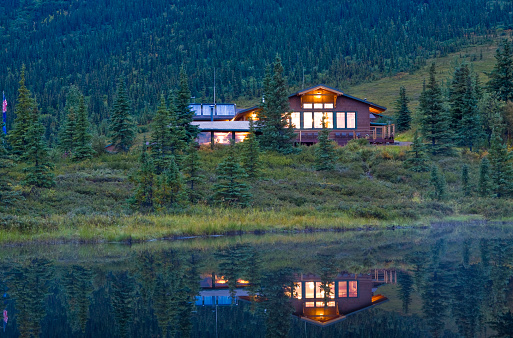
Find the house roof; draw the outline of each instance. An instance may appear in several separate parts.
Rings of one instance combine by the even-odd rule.
[[[192,122],[191,124],[199,127],[200,131],[235,131],[246,132],[250,129],[249,125],[249,121],[216,121],[212,122],[210,121],[206,122],[200,121],[202,122]]]
[[[374,108],[383,111],[385,111],[387,108],[383,106],[378,105],[365,99],[361,99],[351,95],[345,93],[337,89],[327,86],[323,84],[318,84],[320,85],[313,86],[294,93],[288,96],[291,97],[296,96],[300,96],[312,91],[320,89],[324,89],[332,92],[338,95],[339,96],[343,96],[360,102],[365,103]]]

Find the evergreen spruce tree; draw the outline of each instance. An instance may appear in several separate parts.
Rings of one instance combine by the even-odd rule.
[[[434,62],[429,70],[429,80],[424,91],[421,95],[419,108],[421,117],[421,129],[423,137],[429,141],[428,147],[433,155],[448,155],[452,154],[452,134],[450,130],[448,113],[444,106],[443,96],[440,88],[435,77],[436,70]]]
[[[249,192],[249,186],[243,181],[247,176],[239,164],[238,156],[236,156],[234,142],[229,147],[227,157],[217,166],[217,175],[218,173],[217,182],[213,187],[214,193],[213,198],[215,202],[221,203],[233,206],[239,206],[243,207],[248,206],[251,196]]]
[[[481,161],[480,168],[480,173],[478,187],[478,192],[480,196],[485,197],[490,197],[492,193],[492,184],[490,174],[490,163],[487,157],[483,157]]]
[[[74,142],[76,138],[75,133],[76,133],[77,117],[74,110],[74,107],[71,107],[66,117],[64,125],[60,133],[59,138],[59,147],[67,156],[71,156],[74,151]]]
[[[109,126],[110,134],[112,142],[118,151],[128,152],[134,141],[136,136],[136,126],[130,114],[130,107],[124,81],[120,80],[118,85],[116,98],[111,115]]]
[[[463,195],[466,196],[470,196],[471,192],[471,188],[469,180],[469,166],[466,164],[465,163],[462,167],[462,174],[461,178]]]
[[[492,72],[490,81],[488,85],[491,92],[501,101],[513,100],[513,61],[510,43],[506,40],[503,40],[497,51],[495,56],[496,60],[496,63]]]
[[[95,152],[92,147],[92,136],[89,130],[90,126],[87,115],[87,109],[85,104],[85,100],[83,95],[81,95],[79,101],[78,113],[76,123],[76,128],[74,136],[74,151],[72,157],[73,161],[81,161],[87,159],[92,158]]]
[[[492,184],[495,195],[499,198],[510,195],[512,191],[512,181],[513,177],[512,158],[511,153],[508,151],[506,142],[503,141],[504,126],[501,115],[497,113],[494,118],[491,141],[491,145],[489,151],[489,156],[491,167],[491,174]]]
[[[335,144],[329,139],[330,129],[327,128],[325,116],[323,116],[322,121],[322,129],[319,133],[318,142],[318,146],[315,150],[316,170],[333,170],[335,166],[336,159]]]
[[[185,176],[185,180],[188,185],[188,191],[189,199],[194,202],[200,199],[202,197],[197,190],[197,185],[204,181],[204,175],[201,174],[201,163],[197,148],[197,143],[190,143],[183,165],[183,172]]]
[[[176,125],[184,129],[185,129],[185,136],[182,140],[188,144],[194,141],[198,134],[199,130],[197,126],[191,124],[194,115],[194,111],[190,108],[190,104],[191,94],[188,83],[187,75],[183,66],[182,66],[179,77],[179,90],[176,96],[175,104],[176,106],[176,114],[177,118]]]
[[[441,200],[445,198],[446,192],[446,183],[445,178],[443,174],[439,172],[438,166],[434,165],[432,168],[431,173],[431,177],[430,182],[434,189],[433,194],[433,198],[437,200]]]
[[[31,94],[25,84],[25,65],[22,65],[21,78],[19,83],[18,96],[15,108],[15,116],[14,125],[8,136],[8,140],[12,149],[12,154],[16,157],[20,157],[27,151],[28,143],[28,131],[31,125],[35,122],[33,113],[34,101],[31,96]]]
[[[260,154],[260,149],[259,142],[256,136],[254,122],[252,118],[250,121],[250,128],[249,133],[242,144],[242,155],[241,160],[242,166],[249,178],[253,179],[258,177],[260,172],[261,165]]]
[[[396,127],[398,132],[403,132],[409,130],[411,127],[411,122],[412,120],[411,113],[408,106],[409,100],[407,96],[405,87],[400,87],[399,97],[396,102],[396,113],[395,111]]]
[[[178,210],[186,199],[185,187],[183,177],[172,155],[170,158],[169,165],[158,178],[158,189],[156,192],[156,204],[159,210],[168,209]]]
[[[180,166],[182,159],[183,155],[187,149],[188,141],[187,143],[188,138],[187,133],[185,126],[181,125],[179,121],[180,120],[177,108],[175,104],[176,96],[174,92],[170,91],[168,100],[169,104],[168,110],[170,121],[169,130],[170,128],[170,141],[171,153],[175,158],[176,163]]]
[[[422,142],[422,140],[419,136],[417,131],[415,131],[413,142],[411,146],[411,150],[407,151],[408,157],[405,162],[406,166],[412,171],[417,172],[426,172],[430,170],[428,164],[429,160],[426,154],[425,150],[425,146]]]
[[[284,70],[279,56],[277,56],[274,62],[272,76],[269,71],[266,71],[266,76],[264,80],[264,101],[260,109],[257,125],[262,134],[260,137],[260,145],[263,150],[272,150],[284,153],[289,153],[293,152],[293,140],[296,138],[293,127],[289,122],[290,118],[289,105],[287,95],[287,88],[285,79],[283,75]]]
[[[141,211],[142,212],[150,212],[154,210],[154,199],[156,180],[155,178],[153,162],[146,150],[146,140],[144,140],[143,149],[139,159],[140,167],[136,174],[131,179],[135,186],[134,194],[128,201],[132,209]]]
[[[499,101],[492,95],[488,93],[484,93],[482,99],[478,102],[479,116],[480,116],[483,136],[482,142],[487,146],[491,146],[493,123],[496,115],[502,115],[503,109],[503,104]]]
[[[468,81],[470,78],[470,73],[468,65],[462,65],[461,67],[457,67],[455,70],[450,89],[449,90],[450,114],[450,127],[454,132],[458,132],[461,126],[461,122],[466,113],[468,108],[466,104],[467,103],[465,97],[467,95],[468,87]]]
[[[8,168],[13,167],[13,162],[11,157],[8,153],[5,146],[6,144],[5,134],[2,131],[4,125],[3,121],[0,125],[0,207],[12,205],[18,201],[21,197],[19,193],[13,189],[13,186],[11,182],[8,178]]]
[[[164,95],[161,95],[161,101],[151,127],[151,154],[155,168],[155,173],[159,176],[165,168],[169,166],[172,148],[171,122],[170,113],[166,106]]]
[[[23,170],[27,173],[24,182],[24,184],[31,186],[48,188],[55,185],[54,176],[51,172],[53,165],[50,161],[48,150],[44,137],[44,127],[38,119],[38,112],[36,107],[33,108],[31,121],[35,121],[29,128],[27,132],[27,141],[26,150],[21,159],[30,165]]]
[[[484,141],[484,135],[482,129],[482,121],[477,103],[476,94],[471,82],[471,78],[467,77],[466,91],[463,97],[463,101],[465,105],[464,112],[459,124],[459,128],[455,129],[457,132],[457,138],[460,145],[468,146],[471,152],[476,146]]]

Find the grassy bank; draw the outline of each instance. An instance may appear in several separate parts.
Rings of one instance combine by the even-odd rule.
[[[513,217],[513,203],[507,199],[480,198],[475,195],[464,198],[460,182],[461,166],[465,163],[469,165],[471,181],[477,182],[480,155],[462,151],[454,157],[434,159],[445,175],[448,186],[447,198],[441,202],[432,199],[428,173],[413,173],[403,166],[408,148],[396,146],[379,147],[355,144],[337,149],[339,158],[335,171],[329,172],[315,171],[314,147],[303,148],[300,153],[292,155],[264,154],[261,178],[251,182],[252,205],[246,209],[226,208],[212,200],[212,186],[216,180],[215,168],[225,155],[226,149],[202,149],[200,153],[205,181],[197,187],[201,197],[198,203],[184,205],[180,211],[146,215],[135,213],[128,209],[126,201],[130,196],[133,188],[128,178],[137,167],[137,153],[126,155],[106,155],[81,163],[74,163],[56,156],[56,185],[53,189],[30,190],[20,185],[16,186],[25,198],[16,205],[0,212],[0,243],[31,241],[103,241],[142,240],[180,236],[269,231],[299,231],[321,229],[346,229],[385,228],[393,226],[422,226],[441,219],[497,219]],[[22,166],[17,166],[9,175],[17,182],[23,178]]]

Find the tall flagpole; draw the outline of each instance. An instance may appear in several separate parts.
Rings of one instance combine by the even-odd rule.
[[[5,93],[3,92],[2,110],[3,120],[3,130],[4,134],[7,134],[6,127],[6,120],[7,106],[7,102],[5,98]]]

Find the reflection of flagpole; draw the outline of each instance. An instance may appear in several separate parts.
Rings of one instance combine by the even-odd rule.
[[[3,120],[4,125],[3,126],[3,130],[4,134],[7,134],[6,129],[6,118],[7,106],[7,102],[5,98],[5,93],[3,92],[2,110]]]

